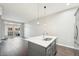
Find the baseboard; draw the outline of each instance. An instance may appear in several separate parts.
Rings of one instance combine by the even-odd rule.
[[[61,44],[57,43],[55,44],[62,46],[73,49],[76,49],[74,47]]]

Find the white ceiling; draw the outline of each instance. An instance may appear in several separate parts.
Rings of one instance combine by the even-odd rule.
[[[69,6],[66,5],[66,3],[46,3],[44,4],[44,3],[42,3],[40,4],[38,3],[37,5],[36,3],[0,3],[0,6],[2,6],[3,7],[3,15],[4,17],[13,18],[13,19],[18,19],[26,22],[28,22],[35,19],[39,16],[40,17],[46,16],[54,13],[59,12],[65,10],[65,9],[74,8],[79,6],[79,4],[71,4]],[[47,8],[44,10],[44,6],[47,6]],[[46,12],[44,13],[44,12]],[[38,14],[40,14],[38,15]],[[45,14],[46,13],[46,14]]]

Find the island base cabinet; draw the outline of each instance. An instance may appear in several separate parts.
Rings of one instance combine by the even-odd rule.
[[[28,55],[31,56],[45,56],[45,48],[36,44],[29,42],[28,43]]]
[[[31,56],[54,56],[56,52],[56,40],[53,42],[47,47],[46,48],[42,46],[35,44],[31,42],[28,42],[28,55]]]

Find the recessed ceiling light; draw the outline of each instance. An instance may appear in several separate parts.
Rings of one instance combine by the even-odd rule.
[[[71,5],[69,4],[71,3],[66,3],[67,6]]]

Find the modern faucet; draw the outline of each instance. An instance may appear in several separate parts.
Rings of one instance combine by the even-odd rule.
[[[43,33],[43,37],[44,39],[46,34],[47,35],[49,34],[46,32]]]

